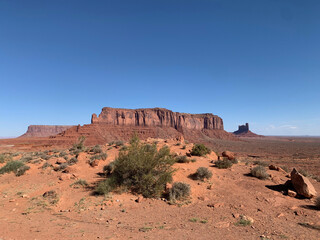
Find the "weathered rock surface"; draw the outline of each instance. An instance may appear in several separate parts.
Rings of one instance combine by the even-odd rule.
[[[235,154],[233,152],[229,151],[224,151],[223,153],[222,151],[222,156],[228,158],[230,160],[234,160],[235,158]]]
[[[51,136],[56,135],[74,126],[70,125],[31,125],[29,126],[28,127],[27,132],[21,136],[19,137],[47,137]]]
[[[200,130],[207,129],[212,129],[223,130],[223,122],[221,118],[210,113],[200,114],[191,114],[175,112],[162,108],[131,109],[124,109],[105,107],[100,114],[98,118],[96,114],[92,115],[91,123],[103,123],[113,125],[132,126],[155,127],[171,127],[177,130],[188,129]]]
[[[301,174],[294,168],[291,173],[291,181],[293,185],[294,188],[298,194],[303,196],[307,198],[311,198],[317,195],[317,193],[314,187],[307,177],[305,177]]]
[[[247,123],[244,125],[240,125],[238,126],[238,130],[232,133],[235,135],[241,137],[263,137],[260,135],[258,135],[254,133],[249,130],[249,124]]]

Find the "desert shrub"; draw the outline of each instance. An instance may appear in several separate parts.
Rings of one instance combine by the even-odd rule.
[[[107,154],[106,153],[102,153],[100,154],[94,155],[90,158],[90,162],[91,162],[95,160],[106,160],[107,156]]]
[[[106,175],[110,175],[113,171],[115,166],[114,162],[110,162],[109,164],[104,166],[103,168],[103,172],[104,171]]]
[[[190,185],[182,182],[175,182],[172,187],[169,191],[169,199],[170,201],[183,200],[190,196]]]
[[[42,167],[40,168],[45,169],[49,167],[54,167],[52,165],[47,162],[45,162],[42,166]]]
[[[192,164],[193,163],[197,161],[196,159],[191,159]]]
[[[3,163],[8,161],[12,161],[12,155],[10,154],[0,154],[0,163]]]
[[[320,210],[320,196],[318,197],[317,198],[315,204],[316,208]]]
[[[304,176],[307,177],[311,176],[311,174],[305,169],[299,169],[298,172]]]
[[[258,178],[263,180],[269,178],[269,174],[266,171],[265,167],[264,167],[260,165],[259,165],[255,167],[251,170],[251,175]]]
[[[181,149],[185,150],[186,149],[186,145],[183,145]]]
[[[205,179],[210,179],[212,177],[212,173],[208,168],[204,167],[199,167],[195,173],[193,174],[193,178],[197,180],[201,180],[203,181]]]
[[[90,152],[93,152],[95,154],[101,153],[104,151],[102,150],[100,145],[96,145],[90,149]]]
[[[176,146],[180,146],[182,144],[179,142],[174,145]]]
[[[96,187],[94,193],[100,195],[106,195],[110,193],[112,191],[117,187],[117,183],[115,183],[113,178],[109,178],[99,182],[99,183]]]
[[[74,182],[75,183],[70,184],[70,187],[78,188],[81,187],[88,187],[89,185],[86,180],[80,179]]]
[[[70,165],[67,163],[64,163],[60,164],[61,165],[55,167],[54,170],[57,171],[61,171],[68,167]]]
[[[59,199],[59,196],[56,191],[52,190],[47,192],[46,191],[43,195],[43,198],[47,200],[50,204],[54,205],[54,204],[58,203]]]
[[[1,168],[0,169],[0,174],[8,173],[12,172],[17,173],[17,170],[22,167],[26,165],[21,161],[9,161],[11,162],[7,162],[6,165]]]
[[[20,176],[25,174],[26,171],[30,169],[30,167],[26,165],[24,165],[20,167],[16,170],[16,173],[15,171],[16,176]]]
[[[216,161],[215,164],[216,167],[220,169],[226,169],[232,167],[233,164],[232,161],[231,161],[226,158],[225,159]]]
[[[81,152],[85,151],[84,140],[85,142],[85,136],[81,136],[78,138],[78,142],[74,144],[73,145],[71,149],[70,147],[70,151],[71,151],[76,155],[80,153]]]
[[[179,163],[189,163],[190,162],[190,158],[189,160],[186,156],[178,156],[176,157],[175,158],[176,162]]]
[[[290,171],[288,167],[286,166],[281,166],[281,170],[282,169],[286,172],[288,173]]]
[[[116,147],[119,147],[124,145],[124,142],[120,140],[119,141],[115,141],[114,143]]]
[[[192,149],[191,154],[191,155],[196,156],[204,156],[210,153],[212,151],[203,144],[195,144]]]
[[[254,163],[252,164],[261,166],[266,167],[270,165],[266,162],[257,160],[252,162]]]
[[[141,194],[145,197],[159,197],[165,189],[166,183],[172,181],[172,175],[173,171],[172,166],[175,160],[171,157],[169,148],[161,148],[158,152],[156,145],[151,145],[151,148],[140,142],[137,136],[134,136],[131,140],[127,151],[120,151],[118,157],[114,162],[114,170],[108,179],[102,182],[97,186],[96,193],[102,193],[104,194],[118,187],[126,188],[136,193]]]
[[[20,160],[22,162],[29,162],[34,159],[33,158],[33,157],[29,155],[25,155],[27,156],[23,156]]]
[[[68,155],[67,152],[63,151],[62,150],[59,154],[59,157],[64,157]]]
[[[78,159],[74,157],[72,158],[69,160],[68,160],[67,164],[71,166],[72,165],[76,164],[78,161]]]
[[[128,147],[124,145],[124,146],[121,147],[119,151],[124,151],[128,150]]]

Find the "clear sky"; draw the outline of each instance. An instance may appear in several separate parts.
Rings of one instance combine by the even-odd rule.
[[[238,125],[248,121],[253,132],[268,135],[320,135],[320,0],[167,0],[118,0],[114,1],[102,0],[0,0],[0,136],[18,136],[25,132],[29,124],[81,124],[90,123],[91,113],[99,113],[104,106],[127,108],[162,107],[181,112],[200,113],[210,112],[223,117],[226,131],[235,131]]]

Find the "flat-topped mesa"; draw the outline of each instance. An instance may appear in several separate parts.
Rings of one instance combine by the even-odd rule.
[[[70,125],[29,125],[26,133],[20,136],[21,137],[47,137],[51,136],[56,135],[74,126]]]
[[[244,125],[240,125],[238,126],[238,130],[233,133],[237,135],[238,134],[240,134],[249,132],[249,124],[247,123]]]
[[[102,123],[111,125],[128,126],[156,127],[170,127],[174,128],[178,130],[188,129],[195,130],[201,130],[205,129],[212,130],[224,130],[223,124],[223,120],[219,117],[210,113],[200,114],[193,114],[174,112],[170,110],[162,108],[129,109],[124,109],[105,107],[97,118],[96,114],[92,114],[91,124],[97,124]]]

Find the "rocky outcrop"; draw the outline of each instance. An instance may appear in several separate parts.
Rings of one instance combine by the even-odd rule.
[[[301,174],[294,168],[291,173],[291,178],[292,184],[294,188],[298,194],[307,198],[311,198],[317,195],[317,193],[314,187],[310,181],[305,177]]]
[[[209,113],[201,114],[191,114],[175,112],[162,108],[131,109],[124,109],[104,107],[102,111],[98,117],[97,117],[96,113],[92,115],[91,124],[105,124],[121,126],[130,126],[153,127],[170,127],[180,131],[184,129],[197,130],[201,130],[205,129],[212,130],[224,130],[222,118]]]
[[[247,123],[244,125],[240,125],[238,126],[238,130],[232,133],[235,135],[241,137],[263,137],[260,135],[258,135],[254,133],[249,130],[249,124]]]
[[[56,135],[74,126],[62,125],[31,125],[29,126],[28,127],[27,132],[21,136],[19,137],[47,137],[51,136]]]

